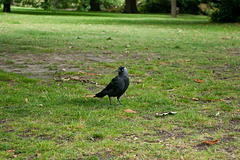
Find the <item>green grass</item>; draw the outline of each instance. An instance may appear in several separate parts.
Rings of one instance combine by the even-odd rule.
[[[239,24],[221,24],[209,23],[205,16],[180,15],[176,20],[167,15],[151,14],[140,14],[134,15],[111,13],[84,13],[64,11],[49,12],[38,9],[20,8],[13,8],[10,14],[0,13],[0,55],[3,59],[3,65],[25,71],[31,65],[41,65],[47,72],[48,78],[43,79],[31,72],[21,75],[0,70],[0,159],[107,159],[237,159],[240,155],[239,151],[240,143],[239,131],[240,117],[240,90],[239,86],[240,76],[239,70],[240,62],[240,39]],[[125,95],[120,99],[124,105],[119,105],[114,98],[114,105],[110,106],[108,98],[96,99],[87,97],[100,91],[116,75],[114,71],[121,65],[126,66],[130,74],[130,85]],[[65,56],[65,60],[51,62],[42,60],[52,55],[58,58]],[[203,145],[202,141],[219,139],[217,144],[211,146]],[[168,115],[164,117],[155,117],[156,113],[170,112],[175,111],[177,115]],[[68,70],[72,65],[79,71],[84,71],[82,74]],[[20,64],[15,58],[20,56],[25,57]],[[124,109],[131,109],[139,113],[126,113]],[[74,75],[82,78],[78,81],[73,80]],[[198,84],[194,79],[204,80]],[[29,74],[39,78],[28,78]],[[78,57],[71,59],[72,54]],[[67,71],[59,71],[65,67]],[[52,71],[57,71],[53,76]],[[91,74],[97,73],[102,75]]]

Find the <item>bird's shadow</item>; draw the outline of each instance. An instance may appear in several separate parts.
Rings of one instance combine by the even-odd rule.
[[[110,104],[107,98],[102,98],[102,99],[90,97],[79,97],[81,98],[76,98],[71,100],[70,99],[68,103],[70,103],[74,105],[80,105],[86,107],[88,107],[92,109],[107,108],[112,109],[120,106],[124,106],[124,104],[119,104],[118,101],[112,101],[112,104]]]

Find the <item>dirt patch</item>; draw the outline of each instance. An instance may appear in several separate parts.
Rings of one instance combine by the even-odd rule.
[[[73,142],[74,141],[74,137],[72,136],[63,134],[63,135],[58,136],[56,140],[54,141],[59,142],[65,141],[69,142]]]
[[[63,69],[67,71],[80,71],[83,67],[83,65],[86,65],[92,63],[91,61],[100,62],[114,62],[120,59],[118,59],[118,58],[122,58],[120,54],[120,56],[116,59],[112,58],[111,55],[106,54],[96,55],[92,53],[84,54],[80,53],[58,54],[56,53],[52,54],[48,53],[42,54],[24,54],[4,53],[0,53],[0,69],[9,72],[11,72],[25,75],[29,77],[43,78],[47,78],[51,77],[58,71]]]
[[[100,159],[101,160],[114,159],[118,156],[111,154],[111,151],[102,151],[104,152],[100,152],[93,154],[84,154],[83,157],[85,158],[80,157],[82,158],[78,158],[78,160],[82,160],[87,158],[88,159]]]
[[[207,149],[208,147],[209,146],[203,143],[199,143],[201,144],[198,144],[195,146],[192,147],[195,148],[199,151],[203,151]]]
[[[2,119],[0,119],[0,124],[6,123],[6,120]]]
[[[53,137],[49,135],[40,135],[35,138],[38,138],[42,140],[52,140]]]
[[[240,119],[232,119],[229,123],[229,131],[231,131],[240,132],[240,126],[239,128],[240,124]]]
[[[32,137],[36,136],[33,134],[21,134],[23,135],[18,135],[19,137],[26,138],[26,139]]]
[[[230,122],[230,124],[237,126],[237,125],[240,126],[240,119],[232,119]]]
[[[180,129],[174,129],[170,131],[168,130],[159,129],[161,130],[155,129],[153,129],[154,132],[134,134],[124,134],[120,137],[116,137],[115,140],[116,141],[122,141],[124,138],[124,141],[130,141],[134,143],[156,143],[167,142],[171,139],[180,139],[184,138],[184,137],[189,135],[189,134],[184,132]]]

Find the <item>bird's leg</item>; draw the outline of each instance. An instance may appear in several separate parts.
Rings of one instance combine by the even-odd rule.
[[[112,105],[110,95],[109,97],[110,105]]]
[[[122,103],[120,101],[119,97],[117,97],[118,102],[119,100],[120,105],[122,105]]]

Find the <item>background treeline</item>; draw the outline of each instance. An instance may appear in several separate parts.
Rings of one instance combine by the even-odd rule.
[[[210,16],[211,21],[216,22],[240,22],[240,0],[177,0],[177,9],[180,14],[201,14]],[[93,11],[116,12],[123,12],[124,7],[125,3],[125,0],[0,0],[2,4],[7,1],[11,1],[12,5],[23,6],[29,6],[38,8],[42,8],[46,10],[65,9],[69,9],[79,11]],[[137,0],[137,8],[140,13],[171,13],[171,0]]]
[[[211,21],[216,22],[240,22],[240,0],[177,0],[177,2],[178,12],[182,14],[202,14],[210,16]],[[170,13],[171,11],[171,0],[141,0],[138,6],[140,12],[145,13]]]
[[[91,11],[93,7],[100,6],[99,11],[100,11],[121,12],[123,9],[124,0],[12,0],[12,4],[16,6],[29,7],[31,7],[42,8],[46,10],[61,9],[70,9],[78,11]],[[6,1],[8,0],[0,0],[0,3]]]

